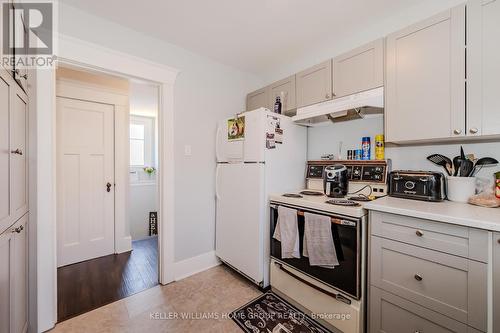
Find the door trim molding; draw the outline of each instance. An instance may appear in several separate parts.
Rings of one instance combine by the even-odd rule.
[[[159,202],[159,247],[160,283],[165,284],[174,281],[174,131],[174,84],[179,71],[170,67],[64,35],[58,35],[58,59],[60,63],[80,67],[124,77],[142,79],[157,83],[160,88],[159,115],[158,121],[159,131],[159,172],[158,176]],[[55,69],[38,69],[36,73],[36,91],[37,127],[35,135],[37,139],[37,155],[45,158],[38,158],[36,162],[37,183],[35,197],[39,208],[36,215],[37,232],[37,267],[36,276],[37,286],[36,290],[38,302],[36,318],[38,331],[45,331],[53,328],[57,320],[57,269],[56,250],[57,246],[56,229],[56,179],[55,122],[56,82]]]

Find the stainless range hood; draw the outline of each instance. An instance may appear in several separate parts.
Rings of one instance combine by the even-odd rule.
[[[378,115],[383,115],[384,107],[384,92],[383,87],[347,96],[297,109],[297,114],[291,118],[297,123],[309,126],[318,126],[326,123],[347,121],[357,119]]]

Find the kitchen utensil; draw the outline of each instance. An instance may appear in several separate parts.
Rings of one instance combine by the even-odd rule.
[[[474,168],[474,163],[471,161],[467,159],[466,159],[462,161],[460,165],[459,176],[462,177],[469,177]]]
[[[452,161],[447,157],[443,155],[439,154],[434,154],[427,157],[427,159],[433,163],[444,168],[449,176],[452,176]]]
[[[455,156],[453,160],[453,167],[454,169],[453,176],[458,176],[458,174],[460,167],[461,160],[460,156]]]
[[[481,158],[475,163],[474,167],[469,176],[472,177],[476,175],[483,167],[483,166],[494,165],[498,164],[499,163],[496,159],[489,157],[483,157],[485,158]]]
[[[467,159],[466,158],[466,156],[464,152],[463,146],[461,146],[460,149],[460,158],[463,160]]]

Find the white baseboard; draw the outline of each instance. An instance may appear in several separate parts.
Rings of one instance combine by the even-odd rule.
[[[115,253],[118,254],[128,252],[132,250],[132,240],[131,236],[127,236],[117,240],[116,244]]]
[[[174,274],[175,281],[177,281],[187,277],[211,268],[221,264],[220,260],[219,260],[215,254],[215,251],[212,251],[175,263]]]

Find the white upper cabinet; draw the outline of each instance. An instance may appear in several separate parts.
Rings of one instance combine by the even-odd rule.
[[[332,61],[331,59],[322,63],[300,72],[296,74],[297,107],[303,107],[332,99],[333,70],[332,69]]]
[[[334,80],[334,97],[341,97],[383,86],[384,84],[384,39],[379,39],[375,41],[357,48],[351,51],[338,56],[334,58],[334,71],[335,75]]]
[[[453,8],[392,34],[387,37],[386,104],[385,110],[386,140],[390,142],[398,142],[441,139],[453,137],[460,137],[465,135],[465,4]]]
[[[500,67],[500,0],[470,0],[467,4],[467,126],[466,131],[469,136],[500,135],[500,95],[499,91]]]
[[[272,107],[269,103],[269,87],[265,87],[265,88],[260,89],[250,93],[247,95],[246,106],[246,110],[249,111],[257,109],[261,107],[264,107],[269,109]]]
[[[10,176],[9,172],[10,168],[9,119],[9,98],[11,87],[7,75],[8,74],[0,73],[0,233],[7,228],[11,224],[10,213]]]
[[[276,82],[270,85],[270,100],[269,105],[273,108],[276,101],[276,97],[280,97],[282,104],[282,112],[284,115],[288,111],[293,110],[297,107],[296,100],[296,79],[294,74],[292,76]]]

